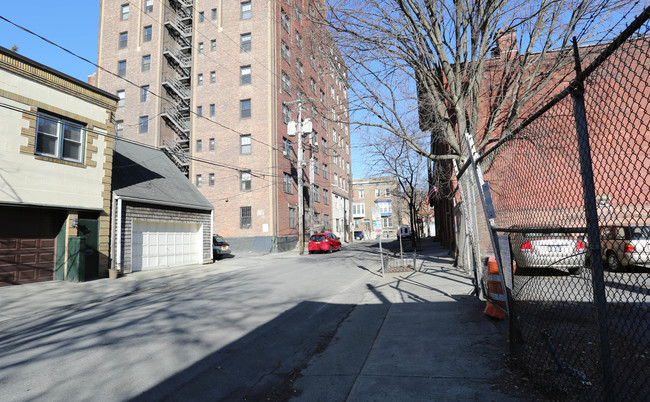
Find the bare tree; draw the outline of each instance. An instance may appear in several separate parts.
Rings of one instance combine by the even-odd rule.
[[[507,135],[527,112],[555,89],[559,76],[572,75],[570,41],[575,35],[582,45],[605,38],[614,23],[620,21],[622,13],[641,6],[628,0],[458,0],[328,0],[327,16],[337,44],[347,59],[349,84],[352,94],[350,101],[355,123],[362,126],[381,128],[403,140],[420,155],[433,160],[465,159],[468,153],[461,140],[465,132],[472,135],[480,153],[492,143]],[[420,132],[411,122],[419,112],[420,128],[431,131],[432,141],[445,144],[447,151],[440,154],[413,138],[409,133]]]
[[[428,191],[422,190],[428,187],[427,182],[427,161],[410,148],[405,140],[396,140],[392,136],[375,132],[373,136],[367,135],[364,148],[368,150],[368,157],[375,173],[382,176],[396,177],[400,188],[392,196],[406,204],[410,224],[415,242],[419,241],[418,217]],[[409,134],[415,141],[421,143],[429,139],[422,132]],[[402,212],[397,210],[398,220]]]

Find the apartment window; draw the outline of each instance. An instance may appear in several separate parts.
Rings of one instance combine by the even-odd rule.
[[[201,73],[200,72],[197,76],[197,86],[199,86],[203,85],[203,74]]]
[[[320,190],[319,186],[315,185],[314,184],[313,189],[314,202],[320,202]]]
[[[150,24],[149,26],[145,26],[143,29],[143,42],[148,42],[152,40],[152,27]]]
[[[140,88],[140,101],[143,102],[147,102],[149,99],[149,92],[150,94],[149,87],[150,89],[149,85],[145,85]]]
[[[118,61],[118,76],[125,76],[126,74],[126,60],[120,60],[122,61]]]
[[[334,180],[333,185],[336,187],[338,184],[338,174],[336,173],[334,173]]]
[[[77,123],[39,112],[37,119],[36,141],[35,154],[47,156],[54,158],[82,163],[83,159],[84,147],[83,149],[85,135],[83,126]]]
[[[327,179],[328,177],[328,166],[327,164],[323,164],[322,169],[323,178]]]
[[[240,67],[240,84],[242,85],[251,84],[251,67],[249,64],[248,66],[244,66]]]
[[[217,9],[215,8],[214,7],[211,11],[211,18],[212,20],[216,20],[217,18]]]
[[[211,117],[214,116],[215,116],[216,111],[215,104],[210,104],[209,107],[209,113]],[[213,138],[212,141],[214,140]]]
[[[359,195],[359,199],[364,199],[365,191],[360,189],[358,193]]]
[[[392,204],[393,203],[384,201],[382,202],[377,202],[376,204],[379,208],[381,214],[391,214],[392,212]]]
[[[325,205],[329,205],[329,191],[327,189],[323,189],[323,201]]]
[[[296,216],[297,216],[295,207],[289,207],[289,227],[292,228],[296,228]]]
[[[317,212],[314,215],[314,220],[316,225],[320,225],[321,221],[321,214]]]
[[[215,175],[214,173],[210,173],[209,176],[209,186],[214,186],[215,182]]]
[[[323,105],[325,104],[325,95],[323,91],[321,89],[320,92],[320,100]]]
[[[252,223],[251,206],[247,206],[243,207],[240,207],[240,228],[250,228]]]
[[[282,88],[285,92],[289,92],[291,86],[290,77],[284,72],[281,73]]]
[[[247,52],[251,51],[251,41],[252,43],[251,33],[246,33],[241,35],[240,36],[240,50],[243,52]]]
[[[125,98],[125,90],[118,90],[117,93],[116,93],[119,99],[118,102],[118,107],[120,107],[124,106]]]
[[[128,32],[123,32],[119,33],[119,43],[118,47],[121,48],[126,48],[128,44]]]
[[[129,12],[130,8],[129,4],[125,4],[121,5],[121,17],[120,15],[121,20],[128,20],[129,16]]]
[[[379,198],[381,196],[381,192],[380,189],[376,188],[378,189],[375,189],[375,198]]]
[[[153,12],[153,1],[155,0],[145,0],[145,13],[149,13]]]
[[[240,153],[243,154],[251,154],[252,149],[251,148],[251,135],[249,134],[247,135],[241,135],[240,138]]]
[[[392,217],[383,217],[382,219],[382,223],[383,227],[389,228],[392,227]]]
[[[314,174],[317,175],[319,174],[318,160],[317,158],[313,158]]]
[[[302,80],[303,78],[303,64],[299,61],[297,61],[296,64],[296,69],[298,77]]]
[[[286,138],[283,138],[283,156],[284,156],[288,158],[291,156],[291,141]]]
[[[298,48],[302,48],[302,37],[298,31],[295,32],[296,44]]]
[[[198,116],[202,116],[202,106],[197,106],[197,114]]]
[[[310,78],[310,87],[313,94],[316,94],[316,83],[314,79],[312,78]]]
[[[250,1],[246,1],[241,3],[241,18],[242,20],[246,19],[250,19],[252,16],[252,6]]]
[[[310,54],[310,64],[311,66],[315,71],[316,67],[315,62],[315,58],[313,54]]]
[[[148,116],[140,116],[139,119],[139,132],[142,133],[147,133],[148,131],[148,125],[149,121]]]
[[[389,197],[390,195],[390,190],[391,189],[387,188],[385,190],[385,197]]]
[[[284,192],[288,194],[292,194],[293,192],[293,180],[291,175],[287,173],[283,173],[283,188]]]
[[[289,18],[285,11],[282,8],[281,13],[281,24],[285,31],[289,32]]]
[[[116,136],[120,137],[123,136],[123,120],[117,120],[115,123],[115,132]]]
[[[240,175],[240,189],[243,191],[250,191],[251,189],[252,176],[250,172],[250,171],[246,172],[241,172]]]
[[[210,47],[211,51],[216,51],[216,39],[212,39],[210,43]]]
[[[196,185],[197,187],[201,187],[202,185],[202,176],[201,174],[197,174],[196,177]]]
[[[150,70],[151,64],[151,57],[150,55],[146,55],[142,57],[142,70],[143,72],[148,71]]]
[[[251,99],[245,99],[240,101],[240,118],[250,118],[251,116]]]
[[[312,120],[313,122],[317,122],[318,120],[318,114],[315,106],[312,103],[311,109],[312,115]]]
[[[289,61],[290,57],[290,50],[287,44],[282,40],[281,41],[281,54],[284,59],[288,61]]]
[[[282,118],[284,123],[287,124],[290,120],[290,111],[289,106],[283,103],[282,106]]]
[[[199,42],[198,45],[198,52],[199,54],[203,54],[204,50],[204,44],[203,42]]]
[[[203,140],[199,139],[197,140],[196,141],[196,152],[201,152],[202,150],[202,141]]]
[[[353,203],[352,208],[352,212],[354,216],[365,216],[365,204],[363,203]]]
[[[298,23],[302,24],[302,11],[298,8],[296,8],[295,11],[296,19],[298,22]]]
[[[216,81],[216,71],[211,71],[210,74],[210,81],[211,83],[215,83]]]
[[[213,151],[214,149],[215,151],[215,138],[210,138],[209,141],[209,150]]]
[[[329,216],[328,214],[324,214],[324,218],[323,222],[325,227],[325,229],[329,230],[330,227],[329,222]]]
[[[200,23],[204,22],[204,20],[205,16],[203,11],[202,11],[200,12],[199,12],[198,16],[198,20]]]

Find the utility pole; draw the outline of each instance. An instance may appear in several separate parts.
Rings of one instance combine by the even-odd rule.
[[[303,99],[299,99],[294,101],[286,102],[287,105],[294,104],[298,104],[298,119],[297,123],[292,121],[288,123],[288,136],[293,136],[297,134],[298,138],[297,173],[298,195],[298,240],[299,254],[304,255],[304,198],[303,167],[306,165],[304,161],[303,138],[305,132],[312,133],[312,124],[310,119],[302,120],[302,109]],[[310,204],[312,199],[310,195]]]
[[[303,165],[304,163],[302,121],[302,101],[298,99],[298,119],[297,123],[298,145],[297,177],[298,189],[298,209],[299,225],[298,229],[299,243],[299,254],[304,255],[304,205],[303,182]]]
[[[314,183],[314,178],[315,174],[314,169],[313,143],[313,130],[309,134],[309,154],[310,158],[309,173],[309,189],[310,187],[309,195],[310,193],[309,202],[309,209],[310,234],[310,238],[314,233],[314,194],[315,190]]]

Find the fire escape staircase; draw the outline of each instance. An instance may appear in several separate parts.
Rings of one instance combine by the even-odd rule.
[[[175,133],[177,137],[173,140],[163,140],[161,148],[183,173],[189,175],[190,129],[190,111],[192,51],[191,47],[192,35],[192,0],[170,0],[170,7],[166,10],[164,18],[164,25],[169,34],[163,44],[163,54],[172,70],[163,74],[162,81],[162,87],[167,91],[167,97],[163,103],[161,117]]]

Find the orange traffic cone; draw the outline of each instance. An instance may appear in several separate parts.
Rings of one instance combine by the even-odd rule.
[[[504,309],[506,308],[506,296],[500,280],[497,263],[495,257],[491,256],[488,260],[488,268],[487,283],[488,293],[490,297],[496,304]],[[491,301],[486,301],[486,306],[484,312],[487,315],[497,319],[505,319],[505,312],[496,306]]]

